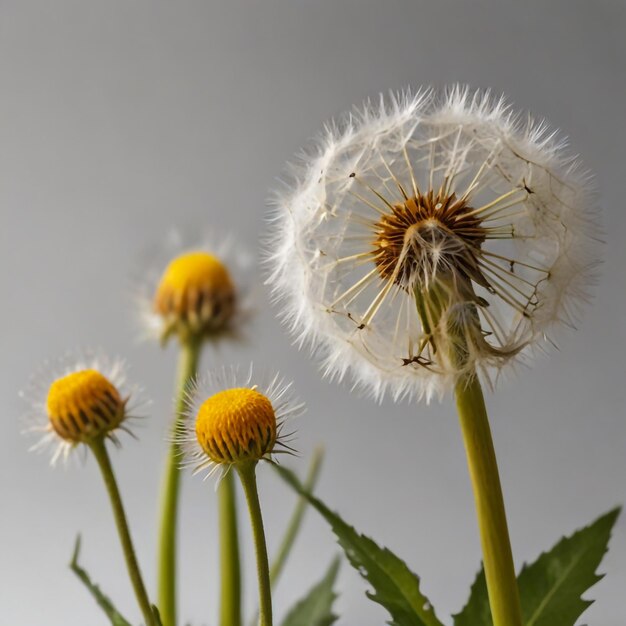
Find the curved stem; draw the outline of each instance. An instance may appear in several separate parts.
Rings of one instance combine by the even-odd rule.
[[[155,620],[137,560],[119,490],[107,450],[104,439],[100,438],[89,444],[99,466],[109,497],[113,512],[129,575],[137,600],[147,626],[156,626]]]
[[[475,500],[483,554],[483,559],[492,618],[494,626],[522,626],[521,608],[508,530],[503,497],[495,452],[482,390],[476,374],[462,376],[455,387],[457,405]]]
[[[259,591],[260,621],[258,626],[272,626],[272,610],[271,589],[268,558],[261,511],[257,488],[255,472],[257,461],[237,464],[236,468],[243,486],[249,510],[256,554]]]
[[[218,488],[221,582],[221,594],[220,625],[225,626],[241,626],[241,584],[240,561],[236,497],[234,477],[232,472],[228,472],[223,478]]]
[[[200,352],[200,341],[191,340],[182,344],[178,372],[178,379],[175,410],[175,419],[171,433],[172,441],[167,461],[162,492],[158,564],[158,604],[163,626],[176,626],[176,611],[177,529],[180,480],[180,449],[174,438],[182,427],[186,395],[190,384],[197,371]]]

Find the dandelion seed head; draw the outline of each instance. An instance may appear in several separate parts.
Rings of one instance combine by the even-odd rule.
[[[514,114],[503,98],[455,86],[441,94],[431,90],[391,95],[352,112],[340,122],[330,124],[314,145],[290,168],[282,189],[275,194],[267,261],[274,295],[281,304],[283,316],[299,344],[309,343],[321,357],[325,374],[340,379],[349,374],[355,383],[379,398],[388,391],[396,398],[442,395],[461,375],[478,370],[491,381],[505,365],[527,355],[560,325],[573,323],[581,303],[587,299],[599,259],[599,221],[588,174],[566,152],[564,144],[546,125]]]

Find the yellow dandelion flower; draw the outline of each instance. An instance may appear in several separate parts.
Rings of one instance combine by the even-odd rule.
[[[303,413],[305,405],[295,399],[291,391],[292,385],[277,375],[270,378],[258,376],[251,367],[245,374],[237,368],[226,368],[209,374],[197,384],[189,395],[185,427],[177,436],[184,453],[184,465],[192,467],[195,473],[209,469],[208,476],[220,469],[225,472],[232,466],[271,458],[276,454],[294,452],[289,443],[292,433],[285,433],[284,428],[286,421]]]
[[[139,307],[142,328],[146,329],[151,337],[155,336],[164,344],[174,334],[182,343],[191,340],[214,340],[237,335],[250,310],[246,282],[239,274],[241,269],[249,264],[245,254],[235,253],[230,241],[226,239],[218,245],[204,244],[194,247],[183,246],[178,242],[164,250],[152,264],[152,270],[147,278],[142,279],[137,298]]]
[[[235,463],[245,460],[259,460],[272,450],[276,441],[276,416],[271,403],[267,397],[255,389],[245,388],[233,388],[218,392],[203,402],[197,414],[195,429],[198,442],[207,456],[215,463]]]
[[[109,360],[104,356],[69,356],[46,368],[33,381],[28,389],[22,394],[32,407],[27,417],[29,424],[28,432],[41,433],[41,439],[31,448],[35,450],[48,447],[54,448],[51,461],[53,465],[61,458],[66,459],[71,451],[80,444],[89,444],[99,439],[109,439],[119,446],[118,434],[121,430],[133,435],[128,427],[129,420],[135,419],[134,410],[129,408],[129,403],[135,392],[126,386],[123,362],[116,360]]]

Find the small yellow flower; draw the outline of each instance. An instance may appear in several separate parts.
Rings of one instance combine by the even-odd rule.
[[[276,416],[270,400],[255,389],[243,388],[234,388],[221,391],[206,399],[198,411],[195,428],[197,440],[207,456],[215,463],[236,463],[249,460],[259,460],[272,451],[276,440]]]
[[[126,387],[123,364],[119,361],[111,361],[101,356],[89,356],[85,357],[69,356],[43,371],[23,394],[31,406],[31,410],[27,417],[29,424],[28,432],[42,433],[41,439],[31,449],[39,449],[50,446],[54,448],[52,464],[62,457],[66,460],[71,450],[80,444],[89,444],[100,438],[108,438],[119,446],[118,431],[130,432],[127,422],[134,418],[128,405],[133,392]]]
[[[234,251],[230,241],[227,237],[216,244],[202,243],[193,248],[181,245],[178,240],[167,246],[150,264],[148,275],[143,277],[138,285],[136,298],[142,326],[149,336],[157,338],[164,344],[174,335],[182,342],[206,340],[214,341],[227,337],[238,336],[243,322],[249,317],[250,309],[245,281],[240,278],[240,270],[249,265],[247,255],[238,250]]]
[[[193,467],[194,472],[210,469],[209,475],[219,469],[226,471],[232,466],[242,463],[270,459],[274,454],[294,452],[288,444],[291,434],[283,433],[285,421],[301,414],[305,405],[292,398],[291,383],[287,383],[277,375],[267,381],[255,374],[251,368],[245,375],[236,368],[228,368],[210,374],[198,383],[190,396],[187,408],[185,429],[176,436],[185,454],[184,465]]]
[[[119,391],[103,374],[93,369],[82,369],[58,378],[51,384],[47,398],[47,411],[51,427],[57,435],[66,441],[74,443],[89,442],[104,435],[118,427],[124,419],[126,400],[121,397]]]
[[[216,256],[202,251],[196,251],[183,254],[172,260],[166,269],[157,288],[154,300],[154,311],[163,318],[165,336],[176,332],[180,337],[196,336],[218,332],[228,324],[235,310],[235,289],[227,268]]]

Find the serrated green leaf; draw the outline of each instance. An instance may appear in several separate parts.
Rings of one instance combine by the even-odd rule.
[[[113,626],[131,626],[131,624],[120,614],[106,595],[102,593],[98,585],[94,584],[89,575],[78,563],[80,553],[81,541],[80,535],[78,535],[76,541],[72,559],[70,563],[70,568],[86,587],[107,616]]]
[[[421,592],[419,578],[408,568],[404,562],[387,549],[381,548],[371,539],[358,533],[318,499],[305,491],[294,474],[282,466],[276,469],[289,485],[306,498],[310,503],[328,522],[345,552],[351,565],[372,585],[374,592],[367,592],[367,596],[384,607],[392,617],[391,626],[442,626],[429,602]]]
[[[323,579],[310,590],[306,597],[296,604],[283,621],[281,626],[331,626],[338,618],[332,612],[332,606],[337,595],[333,590],[339,567],[340,562],[337,557],[332,563]]]
[[[596,571],[606,551],[612,530],[620,511],[616,509],[599,518],[590,525],[563,539],[548,552],[542,554],[533,564],[523,567],[518,579],[524,626],[574,626],[576,621],[593,601],[582,600],[582,595],[602,578]],[[454,626],[492,626],[492,622],[484,571],[480,571],[472,588],[469,601],[460,613],[454,617]]]
[[[454,626],[493,626],[484,571],[482,568],[478,574],[472,586],[469,599],[467,603],[460,613],[453,616],[454,620]]]
[[[524,621],[525,626],[573,626],[578,618],[593,602],[580,597],[604,576],[595,573],[607,549],[613,527],[621,510],[616,509],[602,516],[590,525],[561,540],[548,552],[543,554],[532,564],[523,568],[518,578]]]

